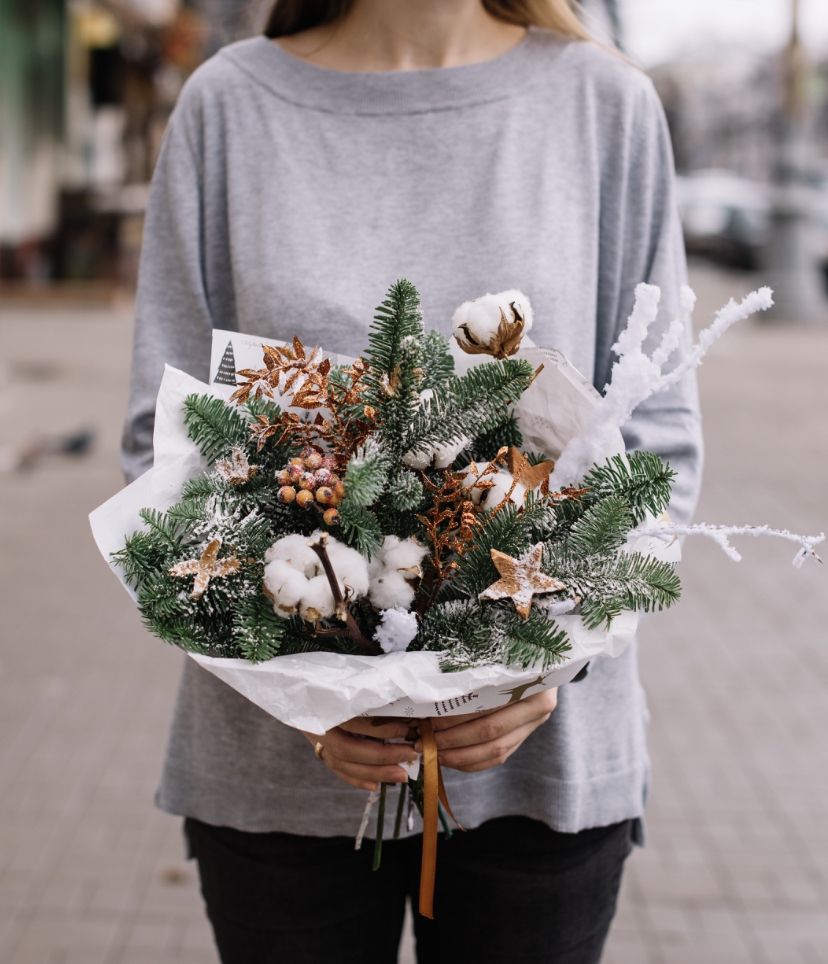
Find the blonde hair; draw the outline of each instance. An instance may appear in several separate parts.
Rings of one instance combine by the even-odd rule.
[[[503,21],[520,26],[535,26],[549,30],[569,39],[586,41],[593,39],[578,17],[575,11],[576,4],[570,0],[482,0],[483,7],[493,16]],[[309,28],[334,21],[345,15],[353,5],[354,0],[276,0],[272,8],[265,26],[264,34],[272,38],[293,34]]]

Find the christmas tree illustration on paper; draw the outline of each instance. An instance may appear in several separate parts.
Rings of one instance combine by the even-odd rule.
[[[219,365],[214,381],[215,383],[235,386],[237,384],[236,377],[236,366],[232,341],[229,341]]]

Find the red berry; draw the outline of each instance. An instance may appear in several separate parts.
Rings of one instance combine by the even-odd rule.
[[[323,513],[323,520],[326,525],[331,526],[336,525],[339,520],[339,511],[335,508],[332,507],[327,509]]]
[[[298,505],[303,508],[309,507],[314,502],[314,496],[312,492],[308,490],[302,489],[296,495],[295,500]]]

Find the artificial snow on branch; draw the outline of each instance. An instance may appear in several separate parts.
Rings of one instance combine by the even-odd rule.
[[[825,540],[825,534],[807,536],[793,533],[785,529],[777,529],[764,525],[750,525],[734,526],[707,524],[684,525],[656,522],[637,529],[636,534],[657,538],[667,541],[677,536],[699,535],[704,536],[716,542],[729,558],[736,562],[741,561],[741,555],[730,541],[730,537],[744,535],[755,537],[774,537],[797,543],[800,548],[791,562],[798,569],[807,558],[812,558],[821,563],[822,559],[815,551],[815,547]]]
[[[557,489],[579,482],[594,464],[601,462],[612,452],[617,430],[626,423],[637,406],[654,394],[675,384],[690,370],[698,366],[712,346],[733,324],[773,305],[771,288],[763,287],[750,293],[740,302],[731,301],[718,311],[712,324],[702,332],[683,360],[667,373],[663,369],[681,342],[683,334],[690,329],[696,294],[688,287],[683,285],[680,295],[680,316],[670,324],[650,356],[645,353],[643,347],[649,329],[657,316],[661,293],[659,287],[642,283],[636,287],[634,306],[626,327],[612,348],[619,358],[613,366],[609,383],[588,419],[581,434],[571,439],[563,449],[550,478],[550,488]]]

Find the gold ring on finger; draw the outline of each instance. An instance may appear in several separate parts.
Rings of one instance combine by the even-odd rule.
[[[317,741],[314,746],[314,753],[317,759],[322,760],[323,756],[324,747],[321,742]]]

